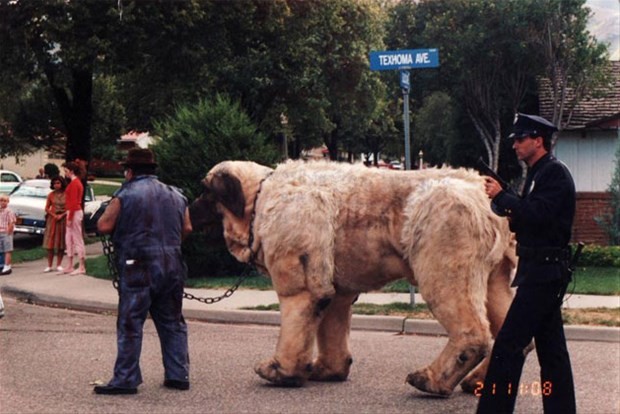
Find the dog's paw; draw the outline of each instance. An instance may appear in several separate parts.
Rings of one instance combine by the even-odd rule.
[[[323,361],[318,360],[313,363],[312,370],[309,379],[315,381],[336,382],[345,381],[347,380],[352,362],[352,358],[348,357],[342,364],[339,364],[343,366],[338,370],[332,367],[328,367]]]
[[[286,373],[280,364],[276,359],[270,359],[258,363],[255,367],[254,370],[260,377],[276,385],[284,387],[300,387],[304,385],[306,381],[306,377],[305,376]]]
[[[407,377],[406,382],[418,389],[427,393],[439,396],[446,397],[452,394],[452,389],[447,388],[442,386],[438,384],[430,377],[428,369],[423,369],[414,373],[410,373]]]

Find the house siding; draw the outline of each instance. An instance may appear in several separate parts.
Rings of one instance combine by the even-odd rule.
[[[568,166],[573,176],[577,192],[603,192],[607,191],[611,182],[615,165],[615,155],[619,142],[615,131],[564,131],[558,141],[554,150],[554,155]]]
[[[605,245],[608,244],[608,238],[604,230],[595,222],[595,218],[610,211],[611,194],[607,192],[616,167],[615,153],[620,141],[620,61],[610,61],[608,69],[613,83],[608,87],[595,91],[577,104],[567,126],[568,116],[572,111],[566,110],[562,121],[563,129],[559,134],[554,154],[568,166],[574,178],[577,192],[577,208],[573,233],[573,241],[580,241]],[[550,79],[539,79],[539,114],[547,119],[553,120],[553,105]],[[567,91],[567,103],[571,102],[575,96],[570,87]]]
[[[39,173],[39,168],[43,168],[46,164],[50,163],[55,164],[60,169],[65,160],[63,159],[53,158],[50,153],[43,150],[39,150],[27,156],[11,156],[6,158],[0,159],[0,169],[4,169],[13,171],[20,175],[24,179],[28,179],[35,178]]]

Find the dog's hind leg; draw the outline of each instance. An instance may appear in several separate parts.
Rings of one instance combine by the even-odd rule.
[[[464,282],[472,277],[482,279],[481,275],[471,276],[476,270],[469,268],[461,268],[461,272],[455,273],[446,273],[453,269],[439,265],[434,265],[421,271],[416,270],[415,274],[421,277],[418,279],[420,291],[436,319],[447,331],[449,340],[442,352],[430,365],[407,376],[407,383],[421,390],[432,394],[448,396],[461,381],[490,351],[491,335],[483,303],[476,303],[470,290],[473,288]],[[434,260],[435,264],[442,262]],[[432,280],[432,286],[427,283]],[[454,300],[445,300],[450,297]]]
[[[318,350],[318,355],[313,364],[313,369],[309,379],[319,381],[343,381],[347,379],[352,361],[351,354],[349,348],[349,336],[351,324],[351,307],[357,295],[358,294],[337,294],[326,309],[323,319],[319,326],[317,338]]]
[[[488,317],[492,336],[496,337],[502,325],[513,298],[513,294],[510,288],[511,273],[514,266],[506,257],[491,274],[488,281],[487,300],[486,304]],[[473,393],[483,382],[487,371],[490,359],[490,354],[484,358],[479,366],[466,377],[461,384],[462,390],[469,393]]]

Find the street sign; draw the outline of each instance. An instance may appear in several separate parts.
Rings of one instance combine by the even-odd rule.
[[[370,51],[370,69],[374,71],[389,70],[401,70],[421,68],[435,68],[439,66],[439,62],[438,49],[434,48],[430,49],[397,50],[391,51]]]
[[[410,72],[407,70],[404,70],[400,71],[400,83],[401,89],[409,91],[410,89]]]

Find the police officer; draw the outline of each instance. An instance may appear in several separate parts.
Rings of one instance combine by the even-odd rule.
[[[176,188],[161,183],[154,174],[157,165],[152,152],[147,149],[135,149],[129,151],[127,159],[124,163],[126,181],[117,192],[97,224],[99,232],[106,234],[111,233],[116,254],[119,273],[119,303],[117,325],[117,343],[118,351],[112,380],[106,385],[93,388],[96,394],[135,394],[142,379],[139,364],[142,342],[143,324],[149,312],[159,335],[163,358],[165,387],[182,390],[190,389],[187,329],[182,313],[182,300],[186,268],[181,253],[181,243],[184,236],[192,231],[186,199]]]
[[[499,214],[508,218],[511,230],[516,234],[519,261],[513,285],[518,287],[502,327],[496,338],[478,406],[478,413],[513,413],[517,395],[542,395],[544,412],[568,414],[575,413],[576,409],[572,371],[564,333],[561,311],[561,304],[570,276],[569,266],[571,229],[575,212],[576,199],[574,182],[567,167],[550,154],[552,134],[557,130],[553,124],[538,116],[517,113],[510,138],[513,142],[512,146],[518,158],[527,164],[528,171],[522,196],[503,190],[494,178],[485,177],[485,191],[492,200]],[[540,369],[540,382],[535,384],[519,384],[525,357],[524,351],[534,338]]]

